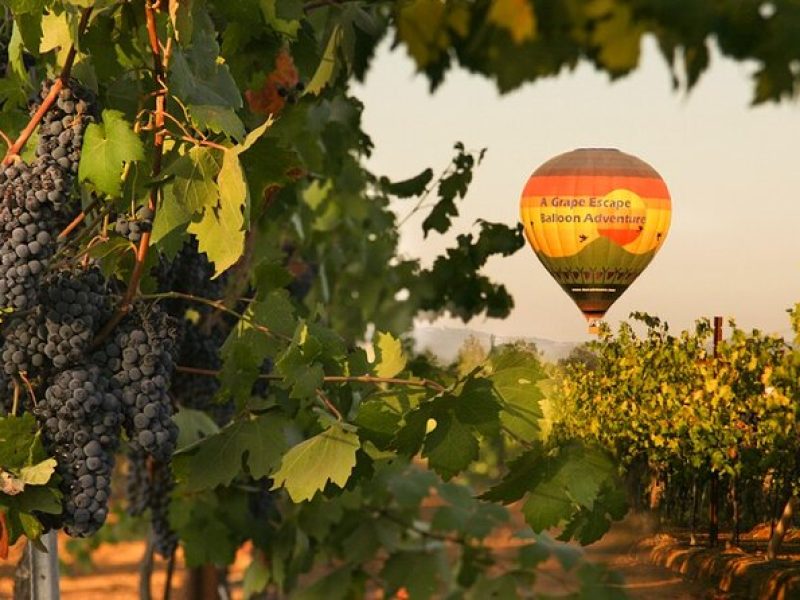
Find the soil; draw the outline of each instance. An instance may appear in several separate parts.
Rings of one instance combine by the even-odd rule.
[[[653,532],[652,521],[644,515],[629,515],[626,519],[618,523],[599,541],[585,548],[586,555],[591,561],[608,565],[625,577],[621,586],[633,600],[706,600],[726,597],[709,591],[708,584],[687,581],[667,568],[651,564],[641,552],[637,552],[638,544]],[[143,542],[123,542],[111,545],[103,545],[94,552],[92,572],[75,575],[61,574],[62,600],[138,600],[139,570],[144,550]],[[537,580],[536,590],[541,593],[561,593],[576,589],[576,581],[565,574],[554,559],[541,566]],[[0,562],[0,600],[6,600],[12,597],[14,565],[20,556],[22,545],[17,545],[12,551],[8,562]],[[241,589],[238,584],[249,561],[248,548],[242,548],[231,572],[230,579],[233,583],[232,600],[241,599]],[[173,600],[181,600],[185,595],[186,574],[179,554],[173,579]],[[154,599],[163,597],[166,568],[166,561],[156,560],[152,588]],[[503,543],[501,535],[496,544]]]

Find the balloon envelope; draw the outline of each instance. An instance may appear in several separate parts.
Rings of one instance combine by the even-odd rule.
[[[533,172],[524,188],[521,199],[521,217],[529,243],[544,266],[573,300],[591,323],[599,319],[648,265],[666,238],[671,218],[671,201],[666,185],[658,173],[644,161],[615,149],[589,148],[571,151],[552,158]]]

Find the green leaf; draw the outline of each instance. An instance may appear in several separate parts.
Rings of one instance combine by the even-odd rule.
[[[439,197],[437,203],[423,222],[422,226],[425,237],[432,228],[440,233],[445,233],[452,223],[452,218],[459,215],[455,202],[456,197],[463,199],[473,178],[473,167],[481,162],[485,150],[481,150],[477,156],[465,151],[463,144],[459,142],[455,146],[457,154],[447,172],[439,181],[437,192]]]
[[[484,435],[496,434],[499,429],[499,422],[498,415],[500,408],[494,388],[488,379],[476,377],[471,377],[465,383],[458,397],[458,401],[455,405],[455,415],[461,422],[472,426]]]
[[[437,426],[424,442],[422,455],[428,458],[428,465],[444,479],[448,480],[468,467],[470,463],[478,458],[478,441],[471,428],[463,424],[459,420],[445,416],[444,418],[437,417]]]
[[[584,553],[582,549],[573,545],[557,542],[546,533],[533,534],[532,537],[541,548],[549,554],[556,557],[562,568],[568,571],[572,569],[584,559]]]
[[[479,578],[474,586],[470,588],[465,597],[465,600],[482,600],[490,598],[495,599],[507,599],[518,598],[517,587],[513,574],[506,574],[495,577],[491,577],[484,575]]]
[[[286,421],[271,414],[265,414],[251,420],[235,422],[217,433],[203,439],[179,452],[174,459],[174,470],[184,489],[189,492],[211,489],[221,485],[228,486],[238,474],[242,473],[244,464],[254,478],[264,477],[276,468],[286,447],[285,437],[283,431]]]
[[[501,481],[479,496],[485,500],[495,502],[499,501],[507,504],[521,499],[525,493],[537,485],[540,480],[546,476],[546,469],[547,459],[540,445],[535,445],[534,447],[520,455],[508,464],[508,471]]]
[[[7,5],[9,9],[13,12],[15,16],[21,14],[42,11],[45,5],[45,0],[4,0],[3,3]]]
[[[79,178],[81,182],[90,181],[99,192],[116,197],[121,194],[121,178],[123,163],[144,160],[143,144],[121,112],[113,110],[103,110],[101,124],[91,123],[86,130],[79,168]]]
[[[378,332],[377,337],[377,341],[375,345],[376,356],[376,360],[373,367],[373,372],[377,377],[388,378],[396,377],[405,367],[406,363],[406,359],[403,353],[401,342],[389,333]]]
[[[388,193],[399,198],[409,198],[414,196],[418,196],[424,193],[433,178],[433,170],[428,168],[417,175],[409,179],[397,182],[390,182],[387,178],[382,178],[381,181],[384,185]]]
[[[543,417],[543,412],[540,403],[543,395],[538,384],[546,376],[536,358],[524,352],[507,352],[502,356],[493,358],[493,373],[489,376],[501,400],[502,411],[500,415],[501,422],[512,434],[523,440],[533,441],[540,435],[541,429],[540,422]]]
[[[169,185],[163,188],[160,200],[156,211],[151,234],[151,243],[156,244],[160,242],[170,234],[182,227],[186,227],[192,221],[192,214],[183,203],[175,195],[173,186]]]
[[[313,583],[304,589],[299,590],[291,595],[291,600],[342,600],[351,597],[350,590],[353,578],[351,567],[347,566],[336,570],[318,579]]]
[[[430,471],[413,465],[409,466],[395,474],[388,482],[387,486],[394,497],[396,503],[404,510],[416,510],[424,499],[430,495],[431,491],[440,480]]]
[[[358,436],[335,425],[291,448],[284,456],[280,468],[273,476],[274,483],[273,490],[284,486],[293,501],[297,503],[310,499],[329,482],[340,487],[345,485],[356,463],[356,452],[360,445]]]
[[[242,108],[242,100],[237,86],[226,64],[219,59],[219,47],[214,37],[213,27],[206,23],[200,31],[196,28],[192,37],[192,44],[187,48],[174,47],[169,74],[170,92],[175,94],[188,105],[201,106],[219,106],[237,109]],[[204,20],[209,19],[204,14]]]
[[[26,487],[22,493],[12,496],[0,495],[0,502],[6,506],[11,510],[28,513],[36,511],[51,514],[60,514],[62,511],[62,506],[60,492],[52,487],[44,485],[34,485]]]
[[[372,441],[380,448],[386,448],[389,444],[397,431],[403,414],[392,405],[391,398],[381,397],[363,402],[359,407],[355,422],[359,427],[359,431],[362,438]]]
[[[168,6],[170,19],[174,28],[177,41],[183,46],[190,45],[194,27],[192,6],[193,0],[170,0]]]
[[[19,24],[15,21],[13,25],[12,35],[9,41],[7,50],[8,54],[8,64],[19,79],[26,81],[28,75],[24,65],[23,56],[23,40]]]
[[[576,508],[570,499],[565,493],[560,481],[545,481],[536,487],[528,496],[522,508],[525,520],[535,532],[540,532],[555,526],[571,515]]]
[[[243,140],[245,133],[244,124],[232,108],[215,105],[205,105],[191,104],[188,107],[190,117],[195,126],[201,130],[217,133],[221,133],[231,138],[238,140]]]
[[[270,580],[270,570],[267,564],[255,555],[246,569],[243,577],[242,588],[242,592],[245,599],[248,599],[257,594],[264,591]]]
[[[49,458],[34,465],[22,467],[19,473],[20,479],[27,485],[44,485],[49,481],[56,468],[57,464],[56,459]]]
[[[518,557],[518,561],[521,567],[528,570],[535,569],[538,565],[547,560],[550,556],[550,552],[542,545],[538,543],[531,544],[527,544],[519,547]]]
[[[202,439],[215,434],[219,432],[219,428],[209,415],[205,412],[184,407],[181,407],[179,411],[171,418],[178,427],[179,434],[176,446],[178,452],[197,442]]]
[[[17,471],[24,467],[44,458],[44,454],[39,437],[36,433],[37,429],[36,421],[32,414],[25,413],[18,417],[9,416],[0,419],[0,467]]]
[[[295,328],[294,311],[286,291],[281,289],[270,291],[250,305],[245,313],[246,319],[240,320],[230,333],[221,350],[223,366],[219,379],[221,384],[221,397],[235,397],[239,406],[243,406],[250,399],[252,387],[261,371],[262,364],[266,358],[273,358],[284,349],[283,343],[265,334],[261,327],[281,335],[291,335]],[[259,288],[263,289],[267,286],[259,281]]]
[[[219,190],[215,182],[221,166],[215,154],[211,149],[201,146],[192,146],[188,151],[165,169],[161,176],[165,178],[172,177],[171,190],[172,196],[186,212],[193,215],[199,213],[207,207],[217,207],[219,198]]]
[[[308,327],[304,324],[298,328],[298,332],[293,342],[276,361],[275,365],[276,371],[284,377],[282,385],[291,389],[291,398],[306,398],[314,396],[318,388],[322,385],[324,373],[321,365],[313,362],[320,352],[321,346],[317,340],[308,333]]]
[[[22,528],[25,535],[29,540],[38,540],[44,532],[44,527],[37,517],[31,514],[24,512],[20,512],[19,517]]]
[[[405,588],[409,597],[415,600],[426,600],[432,597],[436,593],[439,583],[437,561],[429,552],[400,552],[392,555],[388,558],[380,574],[381,578],[387,582],[387,595],[391,597],[401,588]]]

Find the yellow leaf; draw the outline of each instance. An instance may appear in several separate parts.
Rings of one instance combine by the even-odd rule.
[[[319,95],[323,89],[327,86],[333,76],[337,51],[343,37],[342,28],[337,24],[331,33],[324,53],[315,73],[306,88],[307,93]]]
[[[536,32],[536,20],[532,4],[527,0],[493,0],[488,15],[488,20],[499,27],[507,30],[515,43],[519,44],[534,37]]]

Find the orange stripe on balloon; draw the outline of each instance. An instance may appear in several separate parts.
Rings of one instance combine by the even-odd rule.
[[[523,196],[561,195],[578,196],[602,196],[616,189],[628,189],[641,196],[669,198],[669,192],[663,180],[656,178],[648,178],[610,175],[598,175],[590,177],[560,176],[542,176],[534,175],[529,178],[523,192]]]

